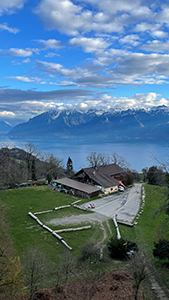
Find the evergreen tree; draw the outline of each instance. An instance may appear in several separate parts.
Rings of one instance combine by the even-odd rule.
[[[71,176],[73,173],[73,163],[71,158],[69,157],[68,156],[67,165],[66,167],[68,175]]]
[[[33,156],[32,163],[32,167],[31,165],[32,169],[32,180],[36,180],[36,162],[34,157]]]

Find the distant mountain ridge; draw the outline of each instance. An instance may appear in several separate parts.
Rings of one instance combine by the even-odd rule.
[[[7,134],[12,128],[12,126],[11,126],[7,123],[3,121],[0,121],[0,134]]]
[[[26,137],[43,137],[70,138],[87,139],[98,140],[100,139],[113,142],[140,141],[148,140],[154,141],[158,141],[162,139],[169,140],[169,108],[165,106],[161,106],[159,107],[154,107],[151,109],[142,109],[136,110],[132,109],[124,110],[64,110],[55,110],[43,113],[42,114],[30,119],[28,122],[20,124],[14,127],[8,134],[9,137],[17,138]]]

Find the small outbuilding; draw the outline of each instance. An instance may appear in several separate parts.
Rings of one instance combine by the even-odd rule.
[[[92,198],[98,196],[99,194],[100,189],[98,187],[87,184],[73,180],[69,178],[62,178],[60,179],[54,180],[55,183],[62,186],[62,188],[64,188],[70,191],[71,191],[71,193],[77,196],[84,198]]]

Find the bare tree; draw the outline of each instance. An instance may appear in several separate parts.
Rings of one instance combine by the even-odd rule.
[[[89,163],[89,166],[93,167],[102,166],[100,165],[105,165],[109,164],[110,158],[109,160],[109,155],[103,153],[99,153],[93,152],[89,154],[86,158],[86,159]]]
[[[44,156],[44,162],[45,162],[44,166],[45,170],[46,178],[49,182],[54,178],[55,179],[57,179],[60,169],[63,168],[63,160],[57,157],[52,154],[49,153]]]
[[[135,293],[134,295],[134,299],[137,300],[137,297],[139,289],[141,283],[146,277],[146,272],[147,262],[143,253],[137,252],[130,261],[130,270],[132,274],[134,281],[134,285],[133,285]]]
[[[26,154],[27,168],[27,179],[35,179],[31,177],[36,177],[35,171],[36,167],[35,166],[36,163],[35,156],[37,159],[40,154],[40,151],[36,149],[36,148],[33,142],[27,142],[29,143],[25,144],[25,148],[27,155]]]
[[[30,299],[33,299],[33,296],[35,292],[37,289],[38,285],[42,283],[46,280],[47,276],[47,262],[44,255],[36,247],[32,247],[27,253],[23,258],[23,263],[25,275],[26,283],[30,290]]]
[[[25,165],[23,161],[20,161],[19,163],[12,157],[10,157],[10,151],[12,151],[8,148],[1,148],[0,153],[0,184],[3,185],[13,187],[16,182],[21,180],[24,179],[25,179]]]
[[[114,153],[111,154],[112,158],[112,162],[122,168],[128,170],[130,167],[130,163],[128,162],[127,161],[123,156],[121,156],[114,152]]]
[[[67,295],[67,291],[68,283],[70,279],[70,278],[74,276],[76,272],[76,262],[72,254],[71,253],[66,251],[62,256],[61,261],[61,262],[60,266],[62,271],[62,277],[65,283],[65,287],[64,292],[65,290],[65,295]]]

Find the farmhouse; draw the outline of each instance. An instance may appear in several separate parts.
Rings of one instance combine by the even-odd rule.
[[[99,195],[99,193],[100,189],[98,187],[89,185],[84,183],[73,180],[69,178],[64,178],[55,180],[52,181],[58,183],[56,184],[63,186],[61,187],[70,190],[75,195],[84,198],[91,198]]]
[[[120,181],[122,178],[123,173],[124,175],[124,171],[122,168],[115,164],[111,164],[107,165],[104,165],[96,167],[84,168],[79,171],[74,175],[74,179],[79,181],[80,182],[86,183],[95,186],[97,186],[106,194],[112,193],[118,191],[118,186],[120,185]]]

